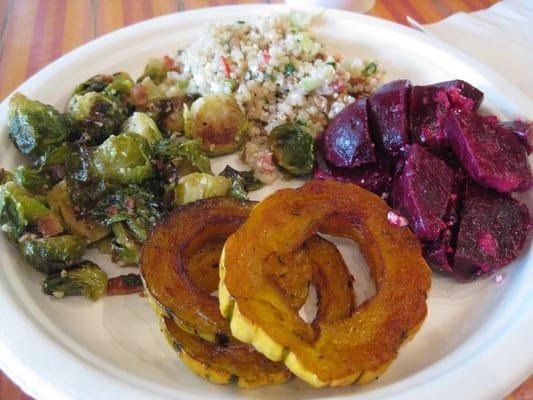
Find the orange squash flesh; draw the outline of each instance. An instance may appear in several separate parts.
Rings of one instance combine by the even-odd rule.
[[[387,213],[392,210],[377,196],[355,185],[328,181],[312,181],[295,190],[291,189],[281,190],[271,195],[256,206],[247,220],[226,242],[221,259],[221,277],[219,292],[221,312],[231,320],[232,333],[239,340],[250,344],[273,360],[284,361],[291,371],[314,386],[335,386],[366,382],[382,373],[397,355],[400,345],[417,331],[425,318],[427,311],[426,300],[431,280],[431,273],[422,256],[419,242],[409,230],[391,225],[387,219]],[[284,296],[263,273],[263,266],[270,253],[285,254],[295,250],[317,232],[350,238],[356,242],[368,264],[377,289],[377,294],[350,314],[312,324],[305,322],[285,300]]]

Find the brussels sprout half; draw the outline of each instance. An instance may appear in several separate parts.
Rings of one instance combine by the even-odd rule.
[[[192,173],[181,178],[175,188],[175,194],[174,201],[176,205],[182,205],[206,198],[218,196],[226,196],[231,187],[232,183],[231,179],[221,176],[215,176],[203,173]]]
[[[8,122],[9,136],[15,145],[22,153],[35,159],[45,154],[46,152],[68,140],[70,134],[67,122],[63,116],[53,107],[34,100],[29,99],[21,93],[15,93],[11,98],[9,103]]]
[[[185,108],[184,112],[185,124],[185,133],[188,137],[201,139],[202,149],[208,154],[213,156],[231,153],[237,150],[242,145],[248,130],[248,123],[246,117],[233,96],[222,94],[204,96],[194,101],[189,109]]]
[[[139,135],[146,139],[150,145],[153,145],[155,142],[164,139],[155,122],[155,121],[146,114],[141,112],[134,112],[126,121],[122,127],[121,132],[124,133],[134,133]]]
[[[310,174],[312,172],[315,158],[314,153],[314,140],[308,133],[304,131],[300,125],[293,123],[287,123],[276,127],[270,132],[269,141],[274,157],[274,161],[281,167],[292,175],[299,176]]]

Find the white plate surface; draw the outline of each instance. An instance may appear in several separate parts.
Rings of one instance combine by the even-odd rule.
[[[27,391],[39,399],[168,399],[227,399],[231,398],[282,399],[339,398],[376,399],[390,398],[473,399],[499,399],[533,372],[533,253],[529,250],[504,271],[504,282],[498,285],[491,278],[468,284],[460,284],[449,278],[435,275],[429,298],[429,316],[415,339],[402,348],[398,358],[378,381],[370,385],[316,390],[297,380],[288,384],[251,390],[211,385],[190,373],[179,361],[160,333],[155,316],[144,299],[137,296],[111,297],[93,304],[81,298],[58,300],[42,294],[40,288],[42,276],[23,262],[17,251],[2,235],[0,239],[0,315],[0,367]],[[467,80],[485,92],[484,111],[508,118],[517,116],[533,118],[533,104],[529,99],[501,78],[469,57],[437,41],[412,30],[389,22],[358,14],[329,10],[323,16],[323,22],[314,29],[316,35],[345,57],[376,57],[387,69],[387,79],[408,78],[415,83],[427,83],[456,78]],[[191,42],[209,22],[251,18],[255,15],[288,12],[286,7],[257,5],[208,9],[165,16],[123,29],[96,40],[68,54],[41,71],[17,89],[29,96],[62,108],[75,85],[95,74],[126,70],[137,77],[148,57],[171,53]],[[6,101],[0,107],[0,165],[10,169],[22,161],[7,138],[6,125]],[[364,290],[364,267],[348,259],[348,263],[359,272],[360,290]],[[105,269],[113,275],[126,272],[101,257]],[[341,242],[344,255],[357,253],[351,246]],[[253,195],[258,199],[276,187],[271,187]],[[225,160],[216,160],[216,168],[225,164]]]

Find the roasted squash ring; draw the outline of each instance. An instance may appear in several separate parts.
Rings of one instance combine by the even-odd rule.
[[[236,338],[252,345],[274,362],[282,360],[293,373],[314,386],[337,386],[366,382],[380,375],[397,355],[400,345],[417,331],[427,315],[426,300],[431,281],[431,273],[422,256],[420,244],[409,230],[391,225],[387,219],[387,213],[392,210],[377,196],[355,185],[328,181],[312,181],[297,189],[281,190],[271,195],[256,206],[247,221],[226,241],[221,259],[219,294],[221,313],[231,320],[231,331]],[[351,239],[358,243],[361,251],[368,264],[378,292],[348,316],[316,325],[307,323],[284,301],[283,295],[267,280],[262,271],[265,260],[272,253],[283,254],[293,251],[318,231]]]

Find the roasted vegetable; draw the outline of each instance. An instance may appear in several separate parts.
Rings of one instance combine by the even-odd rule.
[[[176,205],[182,205],[203,199],[219,196],[225,196],[231,188],[232,182],[231,180],[222,176],[215,176],[203,173],[193,173],[180,178],[175,188],[175,194],[174,201]]]
[[[4,169],[5,168],[0,168],[0,185],[3,185],[8,182],[13,181],[15,180],[15,176],[10,172]]]
[[[133,87],[133,81],[127,72],[119,72],[112,75],[99,74],[92,77],[86,81],[78,85],[74,90],[73,95],[83,95],[92,92],[102,93],[120,98],[124,98],[129,95],[130,92]]]
[[[201,148],[199,140],[190,140],[183,142],[170,138],[159,141],[155,145],[154,154],[162,161],[163,165],[171,165],[181,177],[194,172],[198,172],[210,174],[212,173],[209,159]]]
[[[28,98],[20,93],[16,93],[10,98],[8,120],[9,137],[20,151],[34,159],[38,158],[51,149],[58,146],[69,139],[70,135],[68,125],[64,117],[53,107]]]
[[[129,184],[140,183],[152,177],[154,173],[154,168],[151,162],[151,151],[150,146],[147,140],[138,134],[128,132],[116,136],[112,135],[94,151],[94,165],[99,174],[106,180],[121,184]]]
[[[41,272],[48,274],[54,273],[73,266],[79,263],[88,243],[86,239],[78,236],[70,235],[62,235],[46,238],[34,239],[30,237],[22,237],[19,241],[19,247],[23,256],[34,267]]]
[[[112,244],[112,256],[114,261],[118,261],[120,260],[125,264],[136,264],[139,262],[141,245],[133,236],[131,232],[127,228],[123,222],[116,222],[111,225],[113,235]]]
[[[172,70],[174,68],[175,64],[174,60],[166,55],[165,57],[161,58],[150,58],[147,63],[145,67],[144,71],[142,75],[138,80],[139,82],[143,80],[148,77],[156,84],[160,84],[167,76],[168,71]]]
[[[330,181],[312,181],[297,189],[279,190],[258,204],[237,231],[226,240],[220,263],[220,284],[219,289],[220,311],[230,322],[232,333],[236,338],[253,346],[272,360],[283,360],[288,368],[299,377],[314,386],[336,386],[368,382],[383,373],[397,355],[400,345],[419,329],[427,313],[426,299],[431,283],[431,272],[422,256],[420,243],[408,229],[394,226],[387,221],[387,214],[391,209],[377,196],[357,186]],[[320,323],[318,329],[306,322],[290,306],[282,292],[273,287],[263,270],[265,261],[271,253],[286,254],[294,250],[319,230],[323,233],[343,236],[356,241],[368,264],[378,292],[360,307],[347,315]]]
[[[270,132],[269,141],[274,157],[274,161],[281,167],[292,175],[299,176],[310,174],[313,170],[314,160],[314,140],[299,124],[293,123],[287,123],[276,127]]]
[[[71,147],[69,143],[64,143],[48,151],[36,161],[36,168],[37,172],[42,173],[47,172],[56,179],[60,180],[64,177],[65,169],[65,165],[67,161]]]
[[[203,150],[211,156],[226,154],[233,152],[240,148],[245,138],[248,128],[248,123],[244,114],[236,101],[232,96],[221,94],[212,95],[204,96],[198,99],[191,105],[190,109],[186,109],[184,113],[185,121],[185,134],[191,138],[197,138],[201,140]]]
[[[127,117],[127,111],[123,103],[119,100],[103,93],[93,92],[88,92],[84,94],[76,94],[71,97],[67,105],[66,112],[71,122],[72,128],[80,140],[92,144],[98,144],[102,142],[111,135],[118,133],[123,123]]]
[[[26,165],[19,165],[15,171],[15,180],[18,184],[26,189],[32,193],[41,195],[45,194],[47,190],[53,186],[55,182],[50,177],[43,173],[40,173],[36,170]]]
[[[105,295],[108,283],[108,275],[94,263],[90,261],[83,261],[77,266],[68,270],[62,270],[58,273],[52,274],[45,279],[42,286],[44,293],[60,298],[67,296],[83,296],[94,301],[98,300]]]
[[[156,124],[147,114],[140,112],[134,112],[126,121],[122,127],[121,132],[124,133],[134,133],[139,135],[146,139],[150,145],[152,145],[163,138]]]
[[[259,189],[263,186],[262,182],[254,177],[253,171],[238,171],[227,165],[223,171],[218,175],[231,179],[232,184],[230,190],[228,194],[231,196],[243,199],[246,199],[248,192]]]
[[[87,238],[90,243],[95,242],[109,235],[111,231],[110,228],[90,218],[78,216],[74,210],[72,203],[69,197],[66,182],[62,181],[56,185],[46,194],[48,203],[52,210],[62,217],[62,218],[69,233]]]
[[[107,287],[107,295],[111,296],[118,295],[123,295],[136,293],[140,293],[144,291],[144,287],[140,275],[132,273],[118,276],[109,279]]]
[[[0,219],[1,229],[7,234],[10,239],[15,241],[21,237],[30,227],[44,236],[52,236],[61,233],[63,229],[60,218],[51,210],[46,206],[41,198],[32,195],[23,188],[14,182],[8,182],[0,187]]]
[[[97,206],[90,213],[92,218],[104,225],[110,226],[118,222],[123,222],[136,240],[142,242],[146,240],[150,231],[157,222],[161,219],[162,215],[158,201],[153,194],[142,188],[137,186],[130,186],[109,194],[101,200]]]

